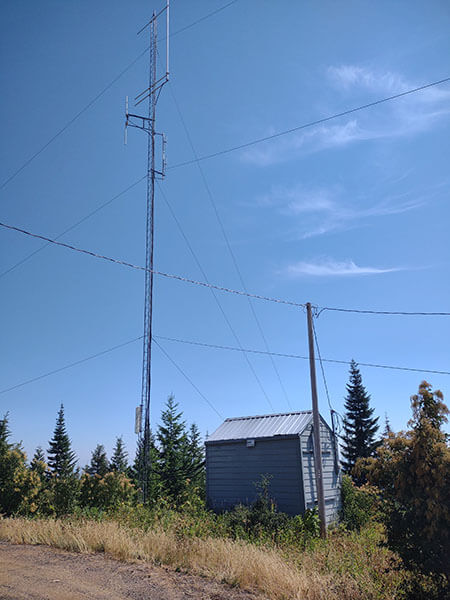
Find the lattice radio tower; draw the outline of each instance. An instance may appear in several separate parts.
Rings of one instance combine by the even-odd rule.
[[[135,98],[135,107],[148,100],[148,116],[143,116],[129,113],[127,96],[126,103],[125,144],[127,140],[127,127],[134,127],[146,132],[148,137],[147,154],[147,196],[146,219],[146,256],[143,351],[142,382],[141,401],[136,410],[136,419],[135,430],[139,437],[139,447],[141,459],[139,467],[139,475],[144,503],[148,499],[149,491],[148,487],[151,468],[150,446],[151,440],[150,417],[152,343],[153,289],[154,238],[155,190],[155,180],[164,178],[165,172],[165,152],[166,140],[164,134],[156,132],[155,128],[157,103],[163,87],[169,80],[169,0],[166,0],[166,6],[158,13],[153,12],[152,18],[138,33],[149,29],[149,86]],[[165,14],[166,26],[165,49],[165,71],[158,68],[157,61],[158,48],[157,41],[157,20]],[[161,158],[156,168],[156,145],[161,153]]]

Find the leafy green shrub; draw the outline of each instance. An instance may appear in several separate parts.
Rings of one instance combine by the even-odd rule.
[[[95,507],[102,510],[111,509],[123,504],[132,504],[136,497],[137,492],[129,479],[122,473],[118,471],[107,472],[103,477],[97,474],[93,475],[86,473],[81,477],[80,503],[82,507]]]
[[[342,524],[349,530],[354,530],[358,531],[372,520],[376,516],[378,504],[378,501],[375,489],[368,486],[357,487],[353,482],[349,475],[344,475],[342,479],[341,495],[342,501],[341,516]]]

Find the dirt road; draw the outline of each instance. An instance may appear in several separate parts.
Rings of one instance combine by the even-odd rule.
[[[187,600],[261,600],[261,597],[198,577],[177,573],[161,567],[122,563],[99,554],[76,554],[42,546],[14,545],[0,542],[0,600]]]

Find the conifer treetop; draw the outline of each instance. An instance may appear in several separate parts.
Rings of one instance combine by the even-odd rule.
[[[119,472],[126,473],[128,468],[128,454],[125,448],[122,437],[121,436],[116,438],[116,442],[113,450],[113,454],[110,463],[110,470]]]
[[[61,403],[53,436],[49,443],[48,456],[48,463],[50,471],[56,478],[63,478],[73,476],[75,472],[76,456],[71,447],[71,442],[66,430],[64,415],[64,407]]]
[[[342,454],[344,458],[343,463],[344,471],[350,473],[352,470],[358,458],[365,458],[373,455],[378,445],[375,435],[378,430],[378,417],[373,417],[374,409],[370,407],[370,396],[367,392],[362,382],[362,377],[356,362],[352,359],[350,367],[350,373],[349,382],[346,387],[347,393],[344,406],[346,411],[343,421],[344,435],[343,434],[344,444]]]

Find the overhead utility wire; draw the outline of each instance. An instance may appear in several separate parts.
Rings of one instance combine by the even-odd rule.
[[[39,149],[28,159],[0,185],[0,191],[20,173],[36,158],[76,121],[103,96],[106,92],[148,52],[149,47],[147,47],[135,58],[117,75],[93,98],[78,112],[59,130]],[[238,1],[233,0],[221,7],[207,14],[193,22],[171,33],[169,37],[173,37],[181,33],[227,8]]]
[[[0,226],[29,236],[49,242],[58,246],[103,260],[138,270],[143,271],[147,271],[145,267],[128,262],[103,255],[83,249],[37,234],[28,231],[17,227],[0,222]],[[201,286],[208,288],[212,288],[216,290],[243,296],[248,296],[252,298],[283,304],[299,307],[303,307],[306,305],[291,301],[253,294],[205,282],[198,281],[174,274],[170,274],[153,269],[153,273],[160,276]]]
[[[235,269],[242,287],[247,294],[247,289],[243,277],[220,215],[214,198],[202,167],[198,159],[198,156],[193,141],[177,100],[173,90],[173,87],[169,81],[169,88],[175,105],[187,137],[190,146],[198,167],[202,181],[206,190],[209,200],[217,220]],[[251,299],[248,295],[247,298],[251,312],[261,336],[266,350],[270,352],[269,346],[260,321],[257,315]],[[273,357],[269,355],[272,366],[278,380],[281,389],[284,395],[289,408],[292,409],[287,393],[281,378],[280,374]],[[261,386],[266,399],[270,402],[266,392]]]
[[[58,373],[99,357],[140,340],[144,337],[142,336],[137,337],[94,354],[51,371],[20,383],[0,391],[0,395],[14,390],[42,379]],[[216,413],[219,417],[223,418],[213,405],[202,393],[187,375],[175,362],[155,339],[154,341],[156,344],[165,355],[183,375],[196,390],[207,403]]]
[[[156,270],[152,270],[154,274],[167,278],[176,280],[224,292],[266,301],[296,307],[304,308],[306,304],[283,299],[254,294],[205,282],[195,280],[185,277]],[[145,267],[83,249],[37,234],[28,231],[21,228],[0,222],[0,227],[15,231],[50,243],[62,247],[103,260],[131,268],[142,271],[146,271]],[[371,314],[392,315],[423,316],[450,316],[450,312],[408,312],[382,311],[367,311]],[[346,312],[365,312],[357,309],[345,309]]]
[[[206,282],[209,284],[209,281],[205,271],[202,266],[179,221],[161,186],[160,186],[158,181],[158,186],[162,196],[189,250]],[[242,344],[223,307],[213,287],[209,288],[218,307],[224,319],[239,347],[242,348]],[[243,354],[247,364],[270,407],[273,408],[272,404],[259,377],[245,352]]]
[[[207,160],[213,158],[239,150],[267,141],[324,123],[356,112],[412,94],[450,81],[450,76],[449,77],[433,82],[381,99],[338,113],[304,124],[267,136],[260,138],[216,152],[206,155],[201,156],[193,160],[184,161],[168,167],[168,169],[173,169],[189,165],[201,161]]]
[[[389,315],[396,316],[394,315],[409,316],[449,316],[450,314],[449,312],[435,312],[401,311],[385,311],[379,310],[357,309],[352,309],[333,307],[317,307],[321,309],[317,312],[317,318],[322,312],[327,311],[345,312],[352,313],[369,314],[382,315]]]
[[[221,414],[215,407],[201,391],[193,382],[191,379],[181,368],[170,356],[164,348],[153,338],[154,342],[161,351],[166,357],[185,378],[210,407],[221,419],[225,419]]]
[[[445,371],[425,369],[402,367],[397,366],[358,362],[358,365],[368,367],[406,371],[446,375],[450,375],[450,371]],[[155,337],[169,341],[204,347],[232,351],[241,351],[241,349],[234,347],[207,343],[170,337],[154,336]],[[270,352],[274,356],[296,359],[309,360],[309,356],[304,356],[293,354]],[[350,365],[351,361],[340,360],[336,359],[328,359],[322,358],[322,362]],[[243,350],[248,353],[263,354],[267,354],[267,351],[250,349],[247,348]],[[315,361],[319,361],[318,357]]]
[[[90,218],[117,199],[133,188],[138,184],[147,178],[147,174],[130,185],[112,198],[100,205],[75,223],[70,226],[53,239],[57,240]],[[6,270],[0,273],[0,278],[4,276],[26,262],[35,255],[40,252],[52,243],[48,242],[37,249]]]
[[[141,340],[144,336],[140,336],[107,349],[41,375],[4,389],[0,390],[0,394],[15,390],[16,389],[83,363],[118,349],[134,342]],[[156,340],[161,340],[214,349],[260,354],[267,354],[266,351],[253,349],[235,347],[176,338],[166,336],[154,335],[152,339],[156,342]],[[444,371],[425,369],[402,367],[397,366],[358,362],[359,366],[414,372],[444,375],[450,375],[450,371]],[[309,360],[309,356],[304,356],[292,354],[271,352],[272,356],[295,359]],[[351,361],[338,360],[334,359],[326,359],[322,358],[322,362],[350,365]],[[314,360],[319,361],[319,357]]]
[[[0,391],[0,395],[1,394],[8,392],[50,376],[91,360],[116,350],[139,340],[143,338],[143,336],[139,336],[120,344],[111,347],[107,349],[61,367],[15,385],[4,389]]]

